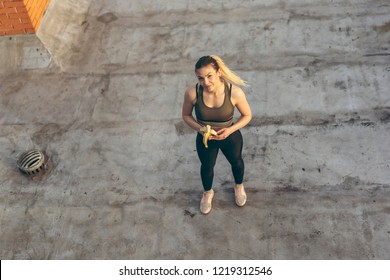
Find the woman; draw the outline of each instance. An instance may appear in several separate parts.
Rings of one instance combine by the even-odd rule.
[[[198,83],[194,86],[188,88],[185,94],[182,112],[182,116],[185,122],[192,128],[198,132],[196,140],[197,153],[201,163],[201,176],[204,192],[200,204],[200,210],[203,214],[207,214],[211,211],[214,192],[212,188],[212,184],[214,175],[214,167],[219,149],[221,150],[231,165],[235,183],[234,189],[235,195],[235,201],[238,206],[244,206],[247,198],[243,184],[244,168],[244,163],[242,157],[243,138],[239,129],[247,125],[250,121],[252,117],[250,108],[243,91],[237,85],[246,86],[246,82],[230,70],[218,56],[212,55],[201,57],[197,62],[195,66],[195,73],[198,79]],[[205,144],[202,138],[209,124],[216,134],[208,137]],[[241,115],[237,122],[233,123],[233,115],[236,106]],[[196,120],[193,116],[192,112],[195,107]]]

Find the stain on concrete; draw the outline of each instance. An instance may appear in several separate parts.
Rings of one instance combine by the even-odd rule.
[[[310,113],[303,115],[297,113],[293,113],[295,114],[290,114],[285,116],[263,117],[258,117],[254,116],[248,126],[251,127],[258,127],[272,125],[280,125],[291,124],[311,126],[315,126],[328,125],[336,122],[335,115],[328,115],[328,116],[315,113],[311,115]]]
[[[386,22],[385,24],[376,26],[373,27],[374,30],[379,33],[385,33],[390,31],[390,22]]]
[[[181,122],[177,122],[174,124],[176,131],[177,135],[181,136],[190,134],[194,134],[194,130],[189,127],[188,126],[184,121],[179,121]]]
[[[111,12],[107,12],[107,13],[101,15],[97,17],[97,21],[107,24],[108,24],[117,20],[118,18],[115,14]]]
[[[375,111],[378,116],[378,117],[380,121],[381,122],[386,124],[390,122],[390,107],[387,107],[383,108],[375,108]]]
[[[336,32],[340,32],[345,33],[348,38],[351,34],[351,28],[350,26],[344,27],[337,27],[339,28],[332,26],[330,29],[331,31]]]
[[[63,137],[63,135],[67,133],[69,131],[70,125],[65,125],[65,126],[55,123],[49,123],[44,125],[38,130],[39,131],[34,132],[31,138],[31,140],[39,146],[44,146],[44,144],[47,144],[51,142],[55,142],[60,141]]]
[[[374,126],[378,122],[386,123],[389,122],[390,107],[377,107],[369,111],[352,112],[341,114],[330,114],[328,115],[311,112],[307,112],[304,114],[295,113],[282,116],[264,117],[260,117],[254,116],[248,126],[251,127],[260,127],[272,125],[293,125],[316,126],[329,126],[335,128],[344,124],[368,126]],[[347,84],[343,81],[337,81],[334,86],[341,89],[347,89]]]
[[[92,92],[97,91],[99,94],[104,95],[109,89],[111,81],[111,77],[110,74],[105,74],[107,75],[103,75],[99,78],[95,80],[89,85],[88,90],[90,92]]]
[[[344,91],[347,90],[347,86],[345,82],[346,81],[336,81],[335,83],[335,87],[340,89]]]
[[[295,186],[289,185],[285,185],[287,186],[279,187],[275,188],[275,192],[303,192],[304,190],[299,188]]]
[[[345,176],[344,179],[343,184],[342,182],[341,187],[345,190],[350,190],[355,186],[362,185],[362,183],[359,177],[358,176],[354,177],[349,176]]]
[[[188,210],[184,210],[184,216],[190,216],[191,218],[195,218],[193,217],[197,214],[196,213],[192,213],[192,212]]]
[[[3,76],[2,79],[0,87],[1,91],[2,101],[3,105],[4,103],[5,105],[3,97],[6,97],[13,94],[17,92],[25,86],[26,82],[26,80],[24,79],[15,79],[11,77]]]
[[[87,20],[83,20],[85,21],[82,21],[81,25],[83,29],[83,32],[87,32],[88,28],[89,28],[90,24]]]

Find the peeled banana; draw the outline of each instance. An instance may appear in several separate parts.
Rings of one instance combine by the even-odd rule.
[[[217,134],[215,130],[211,129],[211,127],[212,126],[208,125],[204,128],[206,129],[202,128],[202,131],[204,131],[203,138],[203,143],[206,148],[208,148],[208,141],[210,136],[212,135],[216,136]]]

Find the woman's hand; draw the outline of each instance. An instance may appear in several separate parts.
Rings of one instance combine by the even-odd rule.
[[[216,136],[212,136],[208,139],[213,140],[223,140],[227,138],[228,136],[234,132],[230,127],[226,127],[228,128],[223,128],[217,131],[217,135]]]

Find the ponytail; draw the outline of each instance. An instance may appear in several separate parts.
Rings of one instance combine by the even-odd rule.
[[[200,58],[196,64],[195,66],[195,70],[200,69],[200,68],[211,64],[216,71],[220,70],[222,79],[231,83],[233,83],[240,86],[247,86],[247,82],[242,79],[236,74],[227,67],[220,57],[219,57],[215,55],[211,55],[209,56],[205,56]]]
[[[221,70],[221,75],[224,80],[235,84],[241,86],[247,86],[247,82],[242,79],[235,73],[227,67],[221,58],[215,55],[211,55],[211,57],[215,60],[218,65],[220,70]]]

